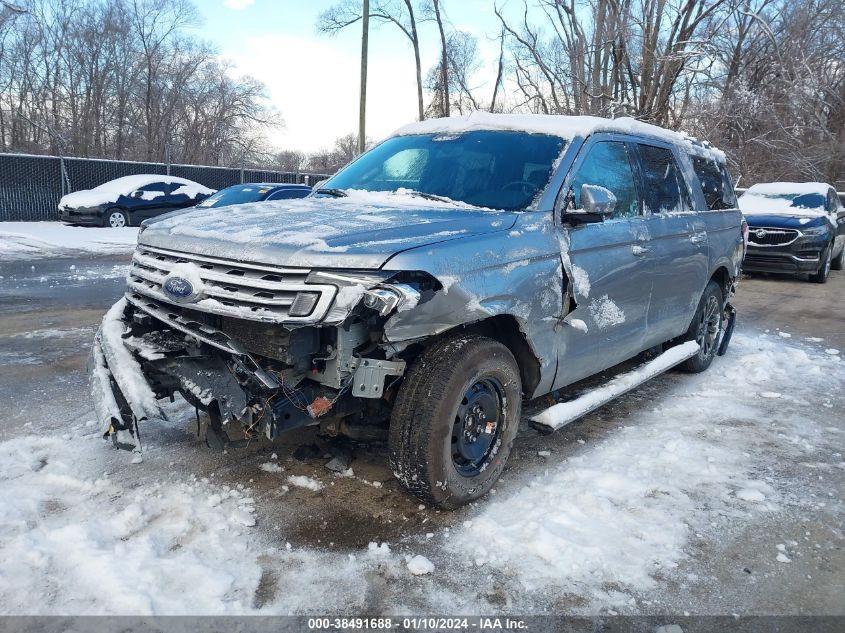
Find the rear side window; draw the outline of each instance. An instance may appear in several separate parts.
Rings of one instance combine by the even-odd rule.
[[[265,200],[274,200],[293,199],[302,198],[308,195],[312,190],[296,188],[294,189],[283,189],[275,192],[269,195]]]
[[[703,193],[709,210],[718,210],[736,208],[737,204],[732,185],[725,166],[713,160],[700,156],[690,156],[696,174],[701,184]]]
[[[634,177],[627,151],[624,143],[613,141],[604,141],[593,145],[583,163],[579,166],[571,185],[573,190],[576,208],[581,208],[581,188],[583,184],[597,185],[606,188],[616,196],[617,202],[612,218],[631,217],[639,215],[639,205]]]
[[[644,194],[645,209],[652,214],[671,212],[682,212],[692,210],[692,206],[687,186],[679,170],[671,151],[666,149],[638,143],[645,187]]]

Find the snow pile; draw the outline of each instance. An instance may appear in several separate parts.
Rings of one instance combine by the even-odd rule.
[[[255,523],[253,506],[245,491],[215,486],[196,480],[163,483],[147,482],[136,488],[121,488],[105,474],[93,477],[80,474],[80,464],[62,439],[29,436],[0,444],[0,522],[4,527],[0,534],[0,602],[4,613],[88,614],[223,613],[248,611],[261,571],[254,554],[250,554],[244,527]],[[102,440],[90,435],[81,449],[94,456],[102,447]]]
[[[613,430],[602,443],[578,450],[542,475],[525,478],[513,493],[489,498],[478,516],[449,539],[449,549],[456,555],[464,551],[474,567],[485,566],[531,592],[546,588],[588,595],[600,602],[615,602],[604,586],[611,582],[623,591],[645,591],[687,559],[690,534],[718,529],[723,539],[726,521],[748,522],[757,514],[777,511],[782,498],[757,460],[800,460],[799,455],[814,455],[825,414],[813,424],[799,397],[793,421],[782,404],[747,397],[756,389],[777,387],[818,401],[845,385],[845,367],[835,358],[785,344],[779,337],[752,337],[736,334],[730,355],[716,359],[709,371],[699,375],[677,375],[674,388],[658,384],[653,409],[637,408],[630,425]],[[779,417],[789,430],[771,426],[773,415]],[[795,375],[802,375],[801,388],[796,388]],[[773,442],[777,442],[778,457],[773,457]]]
[[[324,485],[319,481],[313,478],[306,476],[301,476],[293,475],[288,477],[288,483],[294,486],[303,488],[317,492],[323,489]]]
[[[414,575],[425,575],[433,573],[435,568],[433,563],[422,555],[415,555],[408,560],[407,565],[408,570]]]
[[[0,261],[78,255],[82,253],[101,254],[119,254],[132,252],[137,241],[138,227],[107,228],[71,227],[58,222],[0,222]]]

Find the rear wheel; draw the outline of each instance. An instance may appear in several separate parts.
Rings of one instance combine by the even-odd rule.
[[[722,291],[718,283],[711,280],[706,287],[687,333],[682,337],[681,341],[696,341],[699,345],[699,350],[697,354],[680,365],[680,369],[692,373],[700,373],[709,367],[718,351],[721,335],[721,322],[724,309],[724,301]]]
[[[845,245],[844,245],[838,256],[834,258],[831,263],[831,269],[839,271],[845,269]]]
[[[427,503],[448,509],[456,508],[484,495],[492,488],[505,466],[519,423],[521,408],[521,383],[518,366],[511,352],[499,342],[482,336],[468,335],[443,340],[423,352],[407,374],[393,408],[389,434],[390,461],[393,472],[409,492]]]
[[[822,284],[827,282],[832,265],[832,260],[833,244],[831,243],[822,254],[822,262],[819,269],[816,273],[809,276],[809,281],[816,283]]]
[[[105,227],[118,228],[126,227],[130,225],[128,215],[123,210],[116,208],[111,208],[106,211],[104,215],[103,224]]]

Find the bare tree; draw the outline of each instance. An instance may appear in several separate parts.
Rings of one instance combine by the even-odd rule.
[[[248,77],[233,79],[231,69],[217,57],[215,50],[193,38],[184,28],[193,20],[193,6],[183,0],[21,0],[22,13],[15,13],[14,19],[0,20],[0,146],[5,150],[135,159],[163,159],[166,145],[179,160],[217,164],[266,151],[265,131],[282,121],[267,104],[262,83]]]
[[[414,52],[417,89],[418,115],[420,120],[424,119],[423,102],[423,87],[420,54],[420,46],[417,22],[412,0],[375,0],[370,3],[370,19],[376,22],[392,24],[398,28],[408,39]],[[343,0],[320,14],[317,24],[317,30],[322,33],[333,35],[362,19],[361,4],[356,0]]]
[[[482,108],[475,94],[476,90],[472,83],[473,77],[480,67],[480,62],[478,58],[476,38],[470,34],[462,31],[454,31],[449,34],[447,41],[447,56],[448,72],[443,73],[442,61],[430,70],[426,84],[432,98],[426,112],[428,116],[448,116],[448,112],[457,111],[460,115]],[[448,98],[448,109],[443,103]],[[445,78],[449,83],[443,84]]]

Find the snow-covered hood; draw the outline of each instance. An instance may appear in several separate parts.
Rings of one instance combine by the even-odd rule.
[[[296,200],[261,202],[217,208],[197,208],[160,220],[147,221],[138,243],[189,253],[279,265],[330,268],[377,269],[398,252],[439,242],[510,229],[516,221],[517,213],[482,209],[458,203],[452,204],[426,200],[412,195],[355,191],[345,198],[312,197]]]
[[[116,202],[121,195],[119,192],[113,191],[83,190],[67,194],[60,199],[59,206],[60,209],[66,209],[89,208]]]

